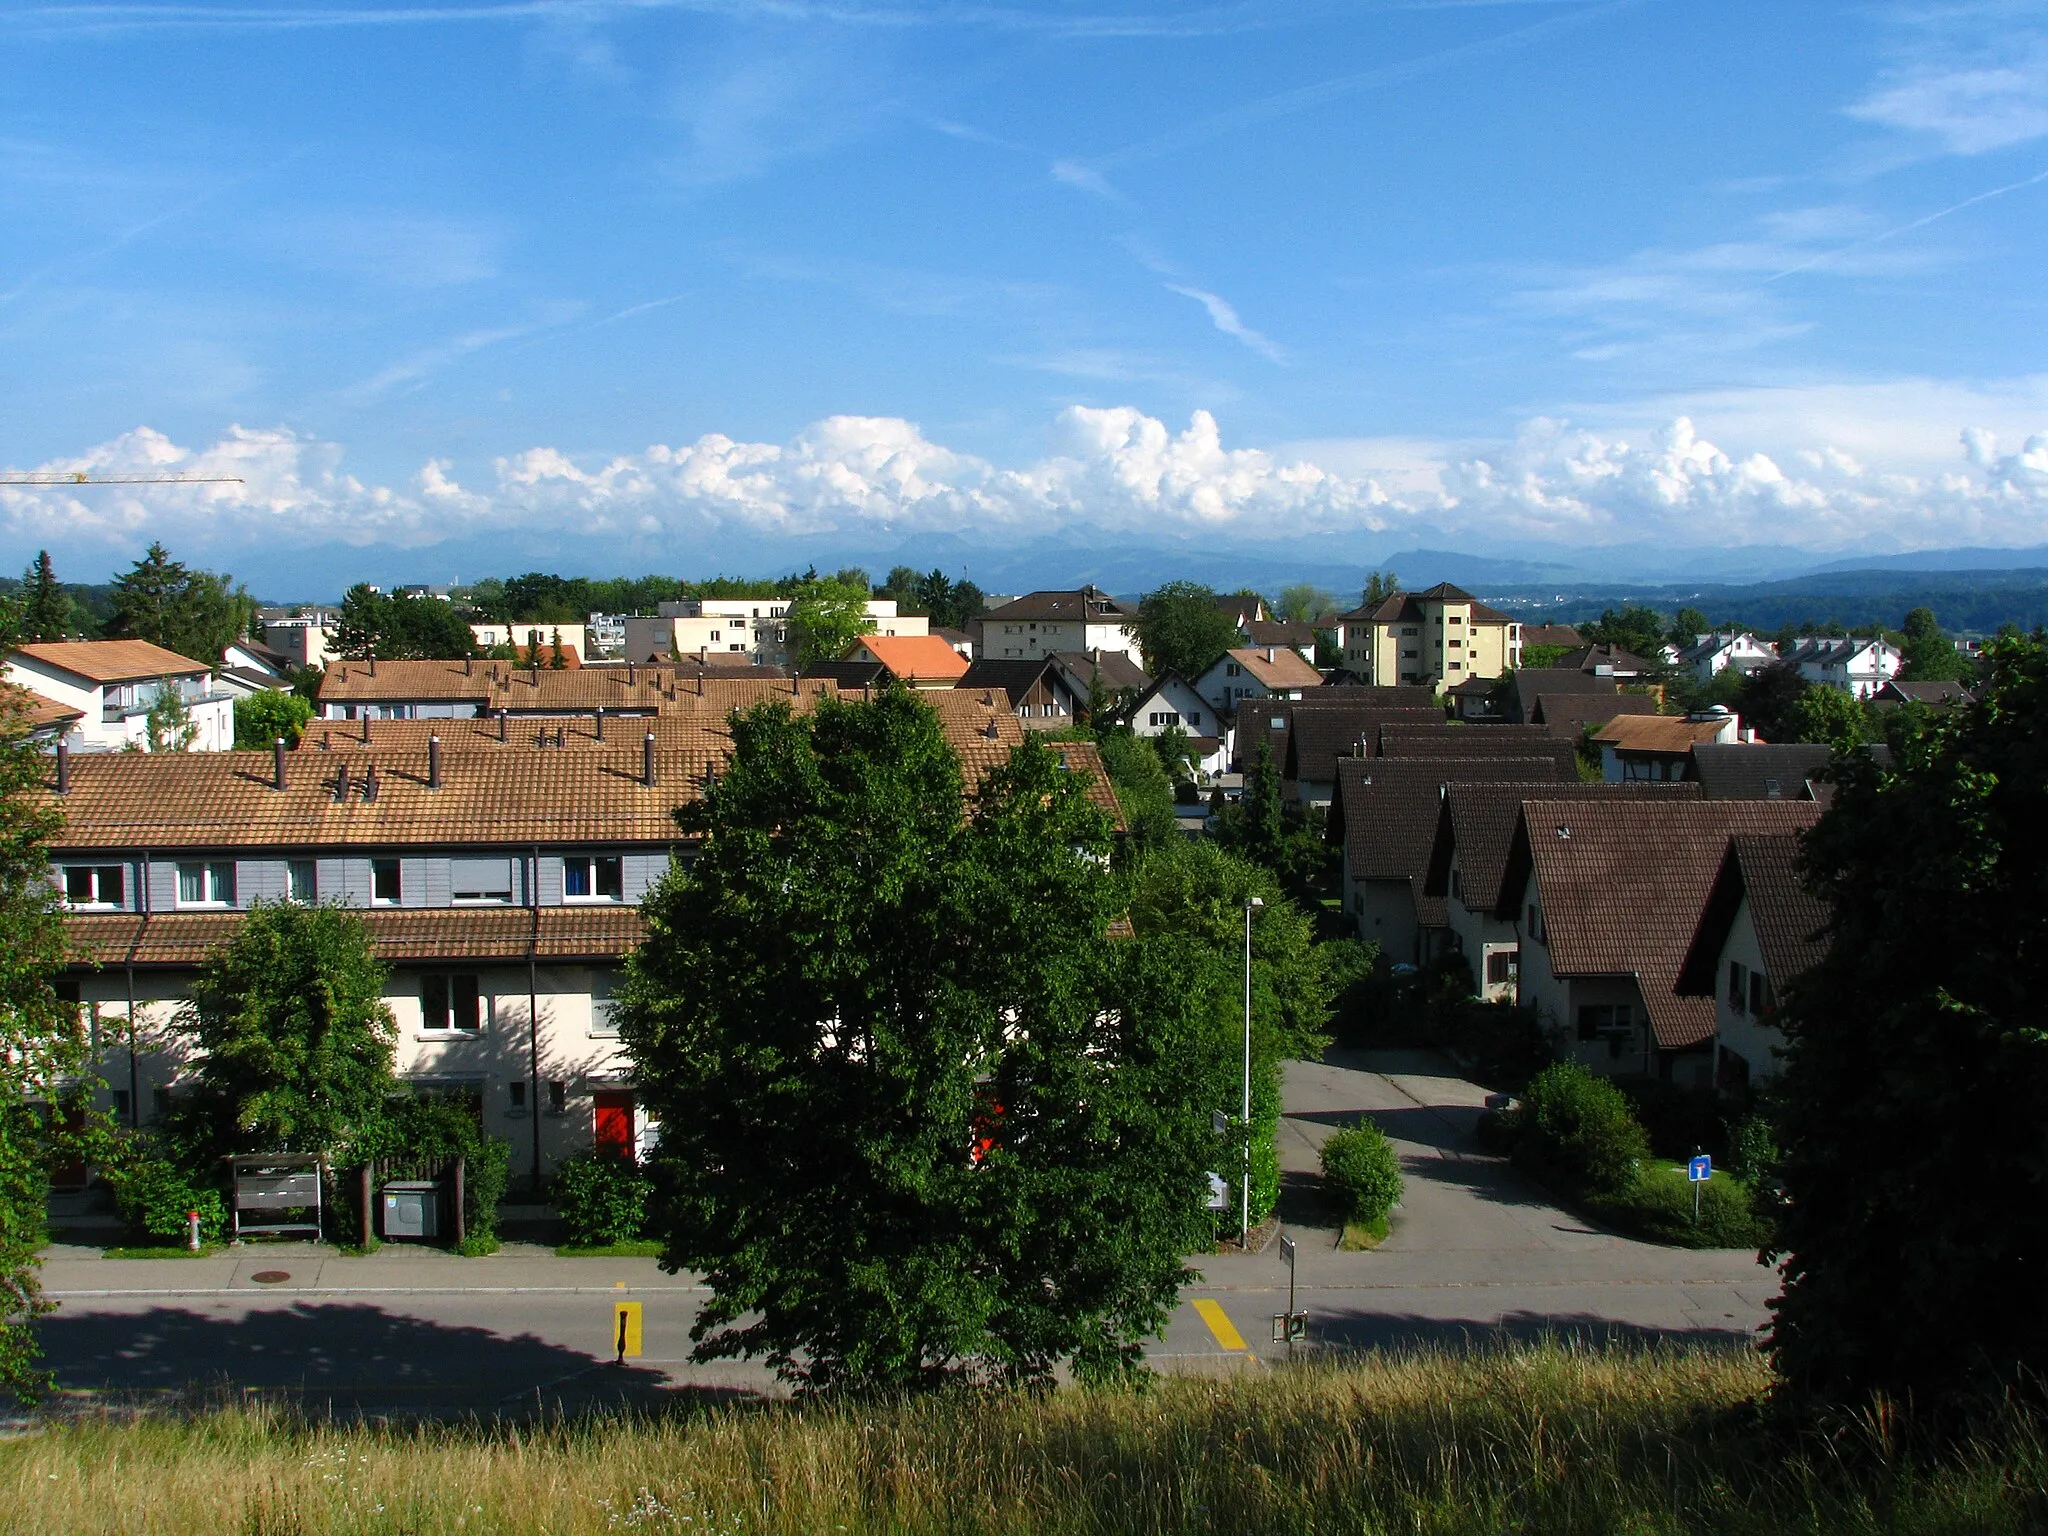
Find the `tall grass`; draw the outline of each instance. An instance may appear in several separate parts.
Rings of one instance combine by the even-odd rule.
[[[1748,1353],[1678,1349],[1608,1351],[1548,1345],[1460,1355],[1414,1351],[1212,1380],[1172,1379],[1132,1392],[1064,1391],[1041,1398],[962,1396],[884,1406],[772,1404],[651,1418],[594,1418],[560,1425],[385,1428],[300,1422],[272,1409],[67,1424],[0,1446],[0,1523],[9,1533],[550,1533],[941,1533],[1398,1532],[1405,1533],[2016,1532],[2048,1529],[2048,1442],[2040,1423],[2015,1409],[1964,1450],[1912,1456],[1883,1416],[1844,1423],[1833,1436],[1777,1437],[1750,1405],[1767,1383],[1762,1365]]]

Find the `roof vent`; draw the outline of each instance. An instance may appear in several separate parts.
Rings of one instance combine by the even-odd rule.
[[[1556,836],[1560,840],[1569,841],[1572,835],[1571,830],[1567,824],[1558,824],[1555,829]]]
[[[276,737],[273,744],[274,789],[280,793],[287,788],[286,745],[283,737]]]
[[[656,738],[653,732],[647,732],[643,740],[642,779],[643,786],[651,789],[656,787]]]
[[[982,734],[989,740],[1000,739],[1000,730],[994,719],[990,719],[983,729]]]
[[[595,712],[595,740],[599,743],[603,743],[605,739],[604,723],[605,719],[604,710],[600,707]]]
[[[362,798],[365,803],[374,803],[379,797],[379,779],[375,763],[369,763],[362,785]]]
[[[1693,722],[1717,722],[1727,720],[1732,714],[1726,705],[1714,704],[1689,714],[1688,719]]]
[[[508,732],[507,721],[509,712],[502,708],[497,711],[498,729],[498,740],[502,744],[508,740]]]

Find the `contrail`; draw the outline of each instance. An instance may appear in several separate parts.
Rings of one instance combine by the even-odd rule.
[[[2027,178],[1974,195],[1952,205],[1882,232],[1811,257],[1772,275],[1763,281],[1770,283],[1826,263],[1851,252],[1887,241],[1931,224],[1978,204],[2048,180],[2048,170],[2043,170]]]

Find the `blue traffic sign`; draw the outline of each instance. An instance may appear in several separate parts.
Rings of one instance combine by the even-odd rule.
[[[1702,1182],[1710,1180],[1712,1175],[1711,1156],[1703,1154],[1690,1159],[1688,1166],[1688,1178],[1690,1182]]]

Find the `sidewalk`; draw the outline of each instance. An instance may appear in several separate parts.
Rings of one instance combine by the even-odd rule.
[[[94,1248],[54,1245],[43,1251],[42,1283],[53,1299],[164,1296],[208,1296],[234,1292],[303,1295],[578,1292],[614,1291],[699,1293],[702,1289],[687,1275],[664,1275],[653,1258],[559,1258],[548,1247],[507,1243],[496,1255],[468,1259],[441,1250],[388,1244],[366,1257],[343,1256],[332,1246],[298,1242],[247,1243],[200,1258],[110,1259]]]

